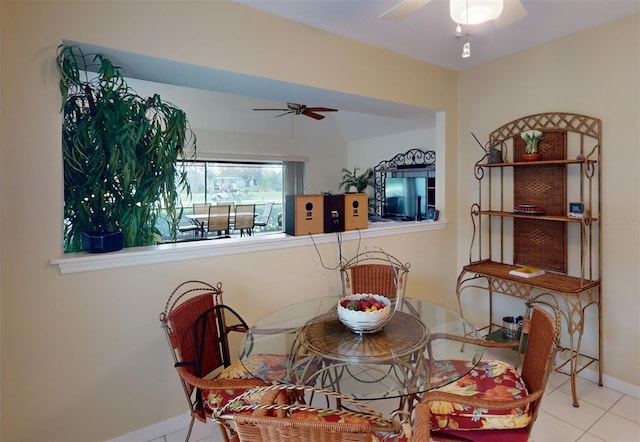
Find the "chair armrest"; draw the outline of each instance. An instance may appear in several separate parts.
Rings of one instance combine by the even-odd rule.
[[[211,380],[200,378],[188,372],[187,367],[178,366],[176,369],[180,377],[188,384],[194,387],[204,389],[250,389],[256,387],[269,385],[260,379],[211,379]]]
[[[473,398],[436,390],[432,390],[424,393],[420,399],[420,403],[427,404],[436,401],[442,401],[471,406],[477,408],[485,408],[497,410],[507,410],[522,407],[539,399],[545,391],[539,390],[524,397],[519,399],[515,399],[507,401],[501,401]]]
[[[402,430],[401,422],[384,417],[381,413],[371,408],[365,404],[348,396],[335,392],[311,386],[273,384],[252,389],[238,396],[235,401],[228,403],[216,411],[217,416],[224,416],[231,411],[235,412],[244,411],[251,411],[250,415],[254,417],[262,417],[272,412],[281,417],[285,417],[294,411],[307,411],[333,414],[364,419],[372,423],[366,424],[372,432],[379,431],[390,432],[400,434]],[[320,393],[326,396],[327,401],[331,398],[338,398],[343,404],[349,404],[339,408],[325,408],[307,404],[303,400],[304,392]],[[244,397],[253,395],[259,392],[263,394],[262,399],[259,403],[243,404]],[[300,400],[296,403],[286,402],[278,399],[280,393],[286,393],[288,398],[290,393]],[[308,425],[317,426],[319,422],[299,422],[298,424],[304,426]],[[249,417],[243,413],[242,417]]]
[[[234,331],[232,332],[246,333],[248,330],[248,328],[241,324],[236,324],[238,325],[228,325],[226,326],[226,330],[229,332]]]

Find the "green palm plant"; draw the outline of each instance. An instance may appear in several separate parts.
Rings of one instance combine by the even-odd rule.
[[[366,169],[362,174],[358,175],[358,168],[354,167],[353,172],[345,168],[342,169],[343,174],[343,178],[339,186],[340,189],[345,188],[345,192],[349,192],[350,187],[355,187],[358,193],[363,193],[371,183],[374,172],[371,168]]]
[[[163,208],[166,212],[171,231],[175,234],[182,210],[179,201],[181,191],[189,197],[190,191],[185,165],[187,153],[195,157],[196,138],[183,111],[170,103],[164,102],[157,94],[146,99],[139,96],[127,85],[120,68],[100,54],[84,54],[78,46],[59,45],[56,60],[60,78],[60,89],[62,97],[62,137],[64,180],[64,252],[80,251],[82,247],[82,234],[88,232],[106,232],[123,231],[124,247],[154,245],[160,236],[156,224]]]

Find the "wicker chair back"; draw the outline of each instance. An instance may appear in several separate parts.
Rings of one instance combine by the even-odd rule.
[[[410,264],[402,262],[382,250],[375,250],[361,253],[340,265],[343,295],[364,293],[379,294],[394,300],[398,297],[404,297]]]

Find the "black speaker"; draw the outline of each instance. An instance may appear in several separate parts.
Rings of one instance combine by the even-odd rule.
[[[345,231],[344,224],[345,203],[344,194],[333,195],[326,194],[328,195],[324,195],[324,233],[337,232]]]

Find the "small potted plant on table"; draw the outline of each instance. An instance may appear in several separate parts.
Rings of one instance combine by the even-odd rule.
[[[366,169],[362,174],[358,175],[358,168],[354,167],[353,172],[345,168],[342,169],[343,175],[343,179],[339,186],[340,189],[345,188],[345,192],[349,193],[350,188],[355,187],[357,193],[364,193],[367,188],[371,183],[373,175],[373,170],[370,168]]]

